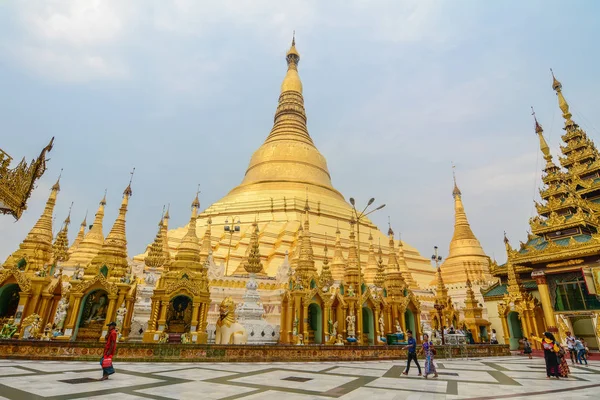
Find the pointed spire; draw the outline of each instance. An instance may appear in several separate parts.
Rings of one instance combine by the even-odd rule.
[[[287,91],[294,91],[302,94],[302,84],[299,76],[297,71],[299,62],[300,60],[300,56],[295,46],[295,34],[294,34],[291,46],[289,50],[286,55],[286,59],[288,67],[288,71],[284,80],[281,87],[281,92],[283,93]]]
[[[96,212],[93,224],[88,232],[78,246],[72,253],[68,261],[64,263],[65,266],[74,267],[79,266],[86,267],[99,252],[104,244],[103,225],[103,220],[106,203],[106,189],[103,197]]]
[[[324,259],[321,271],[319,282],[321,288],[329,287],[333,284],[334,280],[329,266],[328,252],[327,241],[327,233],[326,236],[324,250]]]
[[[334,254],[331,266],[333,276],[334,280],[338,282],[343,280],[346,261],[343,255],[343,251],[341,243],[341,233],[338,225],[336,232],[336,239],[334,249]]]
[[[569,106],[567,102],[562,93],[562,85],[555,77],[552,69],[550,69],[552,74],[553,81],[552,88],[556,91],[558,99],[559,107],[563,113],[563,117],[565,120],[565,129],[569,129],[576,128],[577,124],[571,120],[572,115],[569,110]]]
[[[63,226],[56,236],[53,246],[53,263],[56,265],[65,261],[69,259],[68,248],[68,227],[70,223],[70,216],[73,204],[72,202],[68,214],[66,218],[63,223]]]
[[[368,284],[373,284],[378,271],[378,265],[375,253],[375,250],[373,242],[373,237],[370,231],[368,241],[369,239],[369,253],[368,258],[365,269],[365,282]]]
[[[170,217],[169,212],[170,208],[170,204],[169,204],[163,218],[162,223],[161,233],[162,241],[162,248],[163,254],[166,260],[165,263],[169,263],[171,258],[168,241],[168,224]]]
[[[381,244],[379,244],[378,252],[377,265],[377,273],[374,280],[374,283],[377,288],[383,288],[385,283],[385,277],[386,275],[385,270],[385,266],[383,260],[383,254],[381,246]]]
[[[200,204],[198,198],[199,190],[191,206],[191,216],[187,231],[178,247],[176,255],[169,269],[171,270],[187,268],[200,270],[204,267],[200,261],[200,244],[196,232],[196,226],[198,211]]]
[[[202,242],[201,251],[201,262],[204,264],[208,258],[209,255],[212,251],[212,241],[211,237],[212,237],[211,231],[212,219],[210,214],[207,219],[207,223]]]
[[[355,227],[356,221],[352,215],[350,222],[349,249],[347,264],[344,275],[344,283],[347,285],[353,284],[355,290],[359,290],[357,286],[359,282],[360,278],[360,273],[358,261],[358,255],[356,243],[355,231]]]
[[[129,266],[127,259],[126,216],[129,199],[132,195],[131,184],[135,167],[131,173],[130,182],[124,191],[121,204],[118,215],[98,254],[92,260],[88,269],[85,271],[87,275],[96,275],[104,265],[108,268],[112,277],[120,278],[126,275]]]
[[[305,206],[305,214],[304,229],[300,230],[301,238],[298,260],[296,269],[296,273],[303,277],[303,279],[307,280],[313,275],[317,273],[314,258],[314,253],[311,240],[311,234],[308,219],[308,200]]]
[[[552,161],[552,156],[548,145],[544,137],[543,132],[543,128],[539,123],[536,117],[535,111],[531,106],[532,114],[534,118],[535,126],[535,131],[539,138],[540,146],[540,150],[542,151],[544,159],[547,163],[547,167],[555,166]]]
[[[167,260],[163,251],[163,240],[162,236],[164,223],[164,215],[162,215],[158,225],[158,231],[155,237],[154,241],[150,247],[148,254],[144,260],[145,265],[151,268],[159,268],[165,265]]]
[[[70,257],[78,248],[85,236],[85,232],[87,225],[87,212],[86,210],[86,214],[81,224],[80,223],[80,228],[78,233],[74,241],[70,247],[69,248],[68,253]]]
[[[437,268],[436,274],[437,278],[436,293],[436,299],[441,303],[445,304],[448,298],[448,290],[443,280],[441,270],[441,266]]]
[[[244,268],[248,274],[257,274],[266,275],[264,269],[261,259],[259,244],[259,229],[256,221],[252,224],[253,228],[249,245],[250,250],[247,259],[244,263]]]
[[[27,260],[27,268],[30,270],[39,270],[50,263],[52,256],[52,242],[53,238],[52,219],[53,212],[56,202],[57,195],[60,190],[60,174],[56,182],[52,187],[51,191],[42,214],[19,247],[12,255],[8,257],[3,266],[6,268],[11,268],[23,259]]]
[[[407,284],[409,288],[414,289],[418,289],[418,286],[412,276],[405,258],[402,241],[399,236],[399,242],[398,251],[399,255],[398,258],[398,263],[399,269],[402,274],[404,280]]]
[[[456,177],[453,169],[454,181],[454,186],[453,195],[455,202],[455,222],[454,233],[451,242],[451,247],[453,241],[462,240],[477,240],[471,229],[463,206],[461,193],[456,183]]]
[[[389,247],[388,252],[388,263],[386,269],[386,286],[388,290],[388,296],[402,296],[407,285],[401,272],[396,255],[394,235],[393,229],[391,228],[391,224],[388,220],[389,229],[388,230],[389,239],[388,243]]]
[[[459,196],[462,194],[457,185],[456,178],[455,170],[455,166],[452,162],[452,169],[454,185],[453,194],[454,197]]]

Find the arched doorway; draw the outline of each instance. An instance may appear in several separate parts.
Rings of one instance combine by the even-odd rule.
[[[104,289],[97,289],[88,293],[82,300],[75,332],[73,337],[80,341],[98,341],[106,324],[106,315],[109,303],[108,294]]]
[[[598,349],[598,344],[596,334],[593,323],[591,318],[587,316],[579,316],[575,317],[571,317],[571,321],[573,329],[573,333],[577,338],[581,337],[585,340],[587,344],[590,349]]]
[[[375,341],[375,331],[374,318],[373,313],[371,309],[367,307],[362,307],[363,329],[363,335],[366,335],[368,338],[368,345],[374,345]]]
[[[406,309],[405,314],[405,332],[409,330],[413,331],[413,337],[417,338],[416,337],[417,334],[415,328],[415,321],[413,312],[409,309]]]
[[[185,295],[177,295],[171,299],[167,313],[167,318],[166,322],[167,324],[166,331],[170,333],[181,334],[189,331],[191,324],[192,311],[193,307],[191,298]]]
[[[323,342],[322,312],[320,305],[316,303],[311,303],[308,308],[309,330],[309,334],[308,343],[322,344]]]
[[[523,336],[521,323],[518,312],[510,311],[507,317],[510,338],[509,339],[510,350],[518,350],[520,342]]]
[[[0,318],[9,317],[13,317],[15,314],[19,303],[20,297],[19,293],[20,291],[18,284],[14,283],[5,285],[0,288]]]

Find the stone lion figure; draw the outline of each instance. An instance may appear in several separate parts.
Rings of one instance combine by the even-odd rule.
[[[220,314],[219,318],[216,324],[216,333],[215,344],[246,344],[248,335],[245,328],[240,324],[235,321],[235,304],[231,298],[232,297],[226,297],[221,303],[219,308]]]

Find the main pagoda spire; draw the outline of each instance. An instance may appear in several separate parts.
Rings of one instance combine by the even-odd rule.
[[[281,91],[272,129],[262,146],[254,153],[241,185],[231,191],[228,197],[234,194],[269,190],[275,191],[282,189],[296,192],[304,191],[307,185],[311,187],[311,191],[336,197],[338,201],[344,201],[343,196],[333,188],[326,161],[315,146],[306,126],[307,119],[304,104],[302,83],[298,71],[300,56],[297,50],[294,37],[291,47],[286,55],[287,71],[281,86]]]

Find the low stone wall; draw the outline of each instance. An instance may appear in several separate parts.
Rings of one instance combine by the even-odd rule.
[[[313,345],[302,346],[282,345],[203,345],[118,343],[115,361],[174,362],[248,362],[283,361],[350,361],[400,359],[405,359],[407,354],[403,346],[335,346]],[[62,342],[3,340],[0,344],[0,359],[16,359],[99,361],[103,352],[103,344],[90,342]],[[502,356],[510,354],[509,345],[469,345],[461,350],[455,346],[437,346],[437,359],[444,358],[450,354],[454,357],[464,357],[466,353],[470,357]]]

